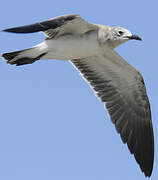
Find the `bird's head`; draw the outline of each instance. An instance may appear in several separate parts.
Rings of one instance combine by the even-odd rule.
[[[132,34],[129,30],[128,30],[124,28],[120,27],[112,27],[111,31],[112,35],[111,33],[111,38],[113,39],[113,43],[112,43],[114,47],[116,47],[121,44],[129,40],[143,40],[137,35]]]

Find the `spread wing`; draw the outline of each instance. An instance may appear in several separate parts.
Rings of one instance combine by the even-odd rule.
[[[124,143],[127,143],[129,149],[132,154],[134,154],[135,158],[141,169],[145,174],[146,176],[150,176],[152,172],[153,165],[154,151],[154,141],[152,123],[151,116],[150,107],[143,79],[140,73],[130,65],[121,57],[113,50],[109,49],[104,55],[82,59],[71,60],[72,64],[76,67],[94,90],[103,103],[105,101],[105,106],[109,113],[112,121],[115,125],[117,131],[120,135]]]
[[[72,15],[65,15],[61,16],[51,19],[33,24],[23,26],[12,28],[7,29],[3,30],[6,32],[19,33],[32,33],[42,31],[50,38],[52,38],[57,35],[59,36],[59,35],[71,33],[76,33],[81,34],[91,30],[94,30],[98,28],[98,26],[94,24],[89,23],[82,19],[79,15],[74,14]]]

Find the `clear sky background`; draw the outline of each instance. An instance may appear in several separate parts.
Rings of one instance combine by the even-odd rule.
[[[142,180],[146,178],[141,172],[133,156],[129,152],[127,146],[123,144],[103,106],[95,96],[87,84],[79,75],[69,62],[65,62],[53,60],[40,61],[30,65],[18,67],[7,65],[1,57],[0,62],[0,168],[0,179],[5,180],[112,180]],[[124,27],[141,36],[144,41],[131,41],[117,48],[117,52],[142,73],[146,84],[147,90],[151,105],[155,139],[155,160],[153,172],[151,178],[153,180],[158,179],[158,118],[157,97],[158,87],[158,47],[157,43],[158,37],[158,0],[152,0],[150,1],[136,0],[129,1],[125,0],[105,0],[101,1],[97,0],[82,0],[78,1],[72,0],[37,0],[29,0],[25,1],[21,0],[2,0],[0,8],[0,29],[28,24],[65,14],[77,13],[88,21],[100,24],[120,26]],[[18,50],[33,46],[44,40],[45,36],[41,33],[29,34],[22,35],[0,32],[0,53]]]

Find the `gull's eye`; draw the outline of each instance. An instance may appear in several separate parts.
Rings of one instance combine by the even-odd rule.
[[[120,36],[123,35],[124,32],[122,31],[118,31],[118,32]]]

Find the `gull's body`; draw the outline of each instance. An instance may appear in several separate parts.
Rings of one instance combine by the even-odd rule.
[[[53,59],[67,60],[79,58],[83,58],[91,56],[94,56],[100,53],[100,47],[97,40],[97,32],[95,31],[93,32],[91,32],[85,35],[67,35],[59,37],[56,39],[47,40],[40,44],[41,47],[45,47],[49,53],[42,57],[42,59],[52,59],[53,56]]]
[[[117,131],[120,135],[123,142],[127,144],[130,151],[134,156],[145,176],[150,176],[152,172],[154,155],[154,141],[151,117],[150,105],[148,99],[143,79],[140,73],[135,68],[130,65],[114,51],[114,48],[131,39],[141,40],[138,36],[132,35],[129,30],[119,27],[114,27],[92,24],[85,21],[78,15],[66,15],[31,25],[13,28],[4,30],[4,31],[18,33],[29,33],[43,31],[47,37],[42,43],[29,49],[10,53],[6,53],[2,55],[8,62],[6,63],[19,65],[30,64],[38,60],[45,59],[52,59],[69,60],[78,69],[85,79],[94,90],[102,102],[104,102],[112,121],[115,125]]]

